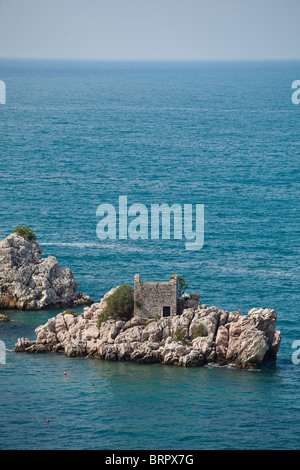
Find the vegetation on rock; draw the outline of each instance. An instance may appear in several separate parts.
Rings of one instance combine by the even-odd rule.
[[[106,322],[109,318],[102,312],[98,315],[98,318],[97,327],[100,328],[102,323]]]
[[[172,336],[175,341],[184,341],[185,337],[185,334],[183,329],[179,327],[180,328],[177,328],[175,332],[174,332]]]
[[[198,337],[207,337],[208,335],[208,334],[207,330],[203,324],[199,324],[194,328],[193,333],[193,337],[194,339]]]
[[[20,236],[26,240],[32,241],[36,241],[36,236],[34,231],[27,226],[23,225],[15,228],[14,231],[16,234]]]
[[[76,317],[80,315],[76,310],[72,309],[68,309],[63,312],[62,313],[63,316],[69,314],[70,314],[74,317]]]
[[[189,286],[189,284],[184,277],[180,276],[177,276],[178,286],[178,297],[180,297],[185,293]],[[176,278],[176,274],[172,274],[170,278],[170,279],[174,279]]]
[[[134,309],[134,294],[133,287],[127,284],[123,284],[116,289],[114,293],[109,296],[106,300],[106,306],[99,319],[100,324],[108,319],[121,320],[127,321],[132,317]]]

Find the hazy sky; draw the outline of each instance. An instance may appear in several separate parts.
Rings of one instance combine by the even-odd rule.
[[[300,0],[0,0],[0,57],[94,58],[105,59],[239,59],[300,59]]]

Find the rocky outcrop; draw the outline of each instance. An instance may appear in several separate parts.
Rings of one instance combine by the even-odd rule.
[[[200,294],[189,294],[185,293],[178,299],[177,304],[177,312],[180,316],[184,310],[188,308],[190,308],[194,310],[198,308],[199,304],[200,296]]]
[[[85,308],[83,314],[76,316],[62,312],[35,330],[37,337],[36,342],[25,339],[19,339],[15,350],[19,352],[38,353],[52,351],[65,353],[69,357],[86,356],[108,360],[132,361],[148,363],[158,363],[190,367],[214,363],[221,365],[234,364],[243,368],[255,368],[263,362],[275,361],[280,344],[281,334],[276,329],[277,314],[273,309],[253,309],[244,317],[240,311],[232,312],[200,304],[183,310],[182,314],[157,320],[136,316],[128,321],[107,320],[98,326],[98,317],[105,307],[107,298],[115,289],[105,295],[101,302]]]
[[[1,314],[0,315],[0,322],[9,321],[10,321],[10,318],[8,316]]]
[[[89,305],[93,302],[89,297],[80,292],[76,293],[78,286],[74,279],[73,273],[67,268],[62,268],[55,257],[51,256],[42,259],[41,255],[43,251],[41,247],[34,241],[29,241],[16,234],[12,234],[0,242],[0,308],[5,309],[18,309],[37,310],[47,308],[57,308],[70,306]]]

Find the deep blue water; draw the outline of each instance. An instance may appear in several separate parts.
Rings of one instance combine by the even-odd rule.
[[[277,363],[253,372],[226,368],[181,369],[165,366],[107,362],[88,359],[71,359],[55,354],[33,356],[13,353],[13,347],[18,337],[35,338],[34,329],[58,312],[8,312],[12,322],[0,325],[0,339],[6,342],[8,362],[0,367],[0,449],[297,449],[300,442],[300,366],[292,363],[292,341],[300,340],[299,313],[299,149],[300,107],[291,103],[291,83],[300,77],[300,62],[180,63],[126,63],[0,60],[0,77],[7,85],[7,105],[0,105],[0,238],[7,236],[17,225],[25,224],[33,227],[46,256],[51,254],[73,271],[81,290],[97,301],[111,288],[124,282],[133,284],[134,272],[139,272],[142,280],[168,280],[173,271],[189,279],[191,291],[201,292],[201,302],[231,310],[242,309],[243,313],[256,306],[276,308],[283,337]],[[205,245],[200,251],[187,251],[183,240],[97,240],[97,206],[105,201],[116,206],[120,195],[126,195],[129,203],[205,204]]]

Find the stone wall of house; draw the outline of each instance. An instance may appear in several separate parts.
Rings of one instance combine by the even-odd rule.
[[[145,316],[151,318],[163,316],[163,307],[170,307],[170,316],[177,315],[178,284],[177,279],[173,279],[168,282],[141,282],[138,274],[135,275],[134,292],[134,315]]]

